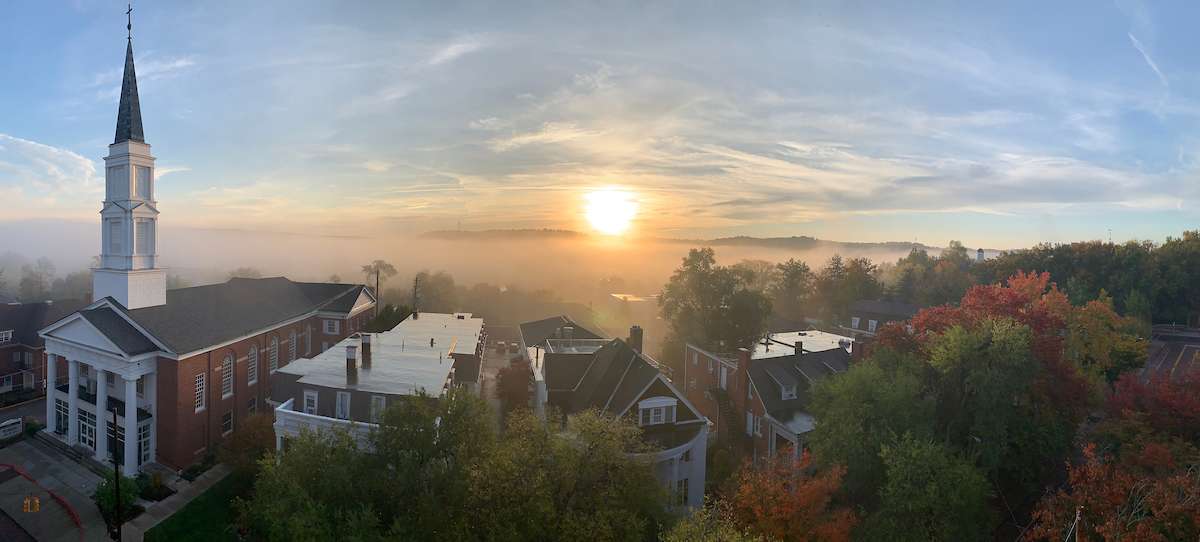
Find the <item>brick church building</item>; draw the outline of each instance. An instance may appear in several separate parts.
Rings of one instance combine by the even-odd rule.
[[[271,373],[299,357],[311,357],[365,326],[375,304],[374,295],[363,285],[295,282],[285,278],[235,279],[219,284],[167,290],[165,269],[159,266],[156,241],[158,212],[155,197],[154,159],[144,138],[131,41],[127,45],[115,138],[105,159],[106,195],[101,212],[101,259],[93,274],[93,302],[41,329],[47,361],[47,433],[103,462],[121,449],[125,474],[135,474],[141,466],[154,461],[177,470],[197,463],[250,414],[270,411],[267,401]]]

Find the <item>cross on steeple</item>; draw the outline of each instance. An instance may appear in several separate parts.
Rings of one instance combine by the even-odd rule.
[[[132,9],[131,4],[127,4],[127,40],[131,40],[131,30],[132,26],[131,21],[131,17]]]

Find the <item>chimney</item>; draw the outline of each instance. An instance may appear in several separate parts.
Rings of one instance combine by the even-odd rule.
[[[803,342],[798,340],[794,342],[794,346],[795,354],[799,355],[803,354]]]
[[[628,343],[631,348],[636,352],[641,353],[643,349],[643,329],[638,325],[634,325],[630,327]]]
[[[353,344],[348,344],[346,347],[346,377],[347,385],[352,386],[357,385],[357,346]]]
[[[371,357],[372,347],[372,334],[368,333],[362,333],[361,338],[362,366],[363,370],[369,370],[371,367],[372,355]]]

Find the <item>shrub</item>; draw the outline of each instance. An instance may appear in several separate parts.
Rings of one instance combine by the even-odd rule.
[[[275,439],[272,416],[265,414],[257,414],[247,418],[235,432],[223,444],[220,451],[220,460],[224,463],[230,465],[236,474],[252,477],[257,473],[260,459],[275,450]]]
[[[116,491],[116,471],[111,471],[97,487],[93,498],[106,522],[111,525],[115,523],[114,516],[118,498]],[[139,493],[139,487],[135,479],[122,476],[120,482],[120,504],[122,515],[122,521],[128,521],[141,512],[141,507],[134,505]]]

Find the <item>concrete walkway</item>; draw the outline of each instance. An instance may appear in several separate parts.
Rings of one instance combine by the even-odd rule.
[[[145,533],[183,508],[194,499],[231,473],[231,469],[227,465],[219,464],[214,466],[191,483],[179,488],[176,493],[163,500],[149,505],[141,515],[123,526],[122,538],[123,542],[141,542],[144,538]]]
[[[30,476],[32,481],[13,475],[0,485],[0,493],[4,498],[1,508],[36,539],[49,541],[64,540],[107,540],[106,526],[91,497],[101,480],[100,476],[31,439],[25,439],[0,449],[0,463],[14,465]],[[35,514],[22,513],[21,506],[24,496],[37,497],[41,505],[41,513]],[[71,513],[79,519],[81,528],[76,528]],[[62,500],[53,499],[51,492]]]

